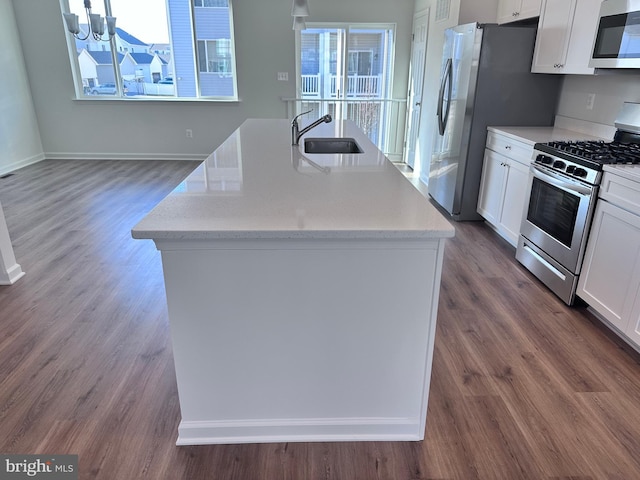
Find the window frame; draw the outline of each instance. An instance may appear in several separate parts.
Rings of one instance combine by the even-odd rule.
[[[189,21],[191,29],[191,36],[190,41],[193,46],[190,54],[193,58],[195,88],[196,96],[178,96],[178,88],[174,82],[174,95],[153,95],[127,96],[125,85],[118,60],[118,54],[128,53],[117,51],[116,36],[103,43],[108,43],[112,59],[111,65],[115,79],[112,83],[116,84],[118,92],[114,95],[90,95],[83,83],[82,73],[80,68],[79,55],[76,48],[76,40],[73,35],[68,32],[65,23],[61,22],[66,40],[72,73],[75,95],[74,100],[87,101],[164,102],[200,102],[233,103],[239,103],[237,70],[236,65],[235,31],[233,11],[233,0],[212,0],[210,1],[227,3],[228,7],[218,5],[212,6],[196,6],[197,0],[185,0],[189,5]],[[224,38],[229,44],[229,71],[222,74],[215,72],[201,72],[198,60],[198,43],[195,14],[195,8],[201,9],[216,8],[228,8],[229,14],[229,38]],[[233,94],[228,96],[202,95],[200,75],[218,75],[222,77],[232,77]],[[169,26],[169,44],[172,50],[171,55],[175,54],[173,43],[168,2],[164,0]],[[59,0],[61,12],[70,12],[69,0]],[[107,15],[111,14],[111,0],[93,0],[99,2],[104,1],[104,8]],[[203,39],[203,41],[218,41],[222,39]],[[84,12],[73,12],[82,17]],[[172,74],[173,78],[177,77],[174,70]],[[203,4],[208,0],[200,0]],[[149,54],[155,55],[153,51]]]

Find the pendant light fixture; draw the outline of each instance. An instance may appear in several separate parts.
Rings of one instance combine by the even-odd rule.
[[[309,16],[309,9],[308,0],[293,0],[292,9],[292,13],[291,13],[294,18],[293,25],[293,30],[304,30],[306,27],[305,18]]]
[[[302,30],[306,29],[306,23],[304,17],[296,16],[293,20],[293,30]]]
[[[309,6],[307,0],[293,0],[292,11],[292,17],[305,17],[309,16]]]
[[[68,31],[74,35],[74,37],[80,40],[85,40],[91,36],[96,40],[107,41],[116,34],[116,17],[108,15],[104,18],[97,14],[91,13],[91,0],[84,0],[84,6],[87,17],[87,21],[88,31],[85,37],[80,36],[81,29],[80,28],[78,15],[71,13],[63,13],[63,14]],[[109,37],[107,40],[102,38],[105,31],[105,21],[106,19],[107,30]]]

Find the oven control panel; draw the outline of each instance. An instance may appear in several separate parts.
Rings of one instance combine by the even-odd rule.
[[[578,164],[563,158],[559,158],[548,154],[549,153],[541,153],[534,150],[534,163],[537,164],[542,165],[554,171],[562,173],[570,177],[583,181],[592,185],[596,185],[600,182],[601,172]]]

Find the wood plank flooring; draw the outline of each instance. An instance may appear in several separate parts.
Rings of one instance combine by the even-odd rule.
[[[159,254],[151,241],[134,241],[129,229],[194,168],[194,162],[46,161],[25,168],[0,181],[0,196],[17,258],[27,275],[13,286],[0,286],[0,453],[78,454],[81,479],[122,480],[146,479],[195,480],[255,479],[396,480],[459,479],[640,479],[640,357],[582,308],[567,308],[514,260],[514,250],[482,223],[456,223],[457,237],[447,242],[425,440],[421,442],[303,443],[175,447],[179,410]],[[410,297],[390,284],[389,290]]]

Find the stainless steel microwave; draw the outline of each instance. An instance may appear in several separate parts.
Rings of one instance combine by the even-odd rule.
[[[640,68],[640,0],[604,0],[601,5],[598,25],[589,66],[596,68]]]

